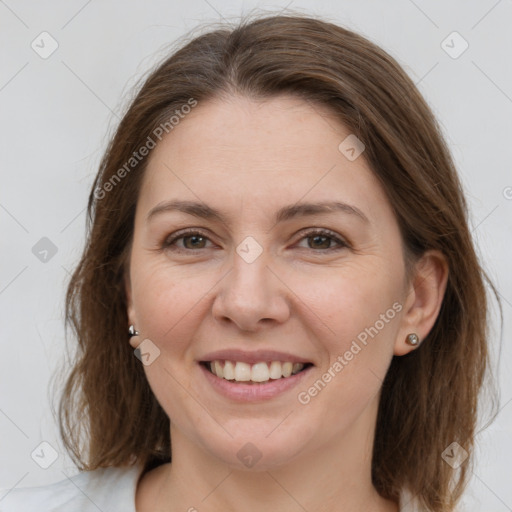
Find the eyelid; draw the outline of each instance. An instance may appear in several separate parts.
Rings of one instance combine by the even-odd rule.
[[[172,245],[178,240],[188,236],[199,235],[204,238],[211,242],[210,238],[207,232],[199,228],[185,228],[187,229],[180,230],[166,236],[161,244],[164,249]],[[191,251],[191,249],[185,249],[181,248],[182,250],[187,251]]]
[[[300,240],[309,236],[318,235],[328,237],[339,243],[338,248],[345,247],[351,247],[351,245],[347,239],[339,234],[327,228],[315,227],[311,227],[309,228],[305,228],[298,232],[297,236],[300,236]],[[326,252],[330,249],[322,251]]]

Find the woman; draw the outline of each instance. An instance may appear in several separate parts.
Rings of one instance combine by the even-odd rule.
[[[152,72],[125,115],[106,152],[89,198],[90,229],[86,249],[67,290],[68,319],[79,341],[79,354],[66,385],[60,408],[61,434],[82,474],[46,488],[12,491],[3,502],[4,510],[39,510],[210,511],[228,510],[331,511],[453,511],[470,475],[478,396],[487,363],[485,275],[476,257],[467,223],[466,205],[452,160],[432,113],[407,75],[387,53],[357,34],[327,22],[300,16],[272,16],[209,32],[189,42]]]

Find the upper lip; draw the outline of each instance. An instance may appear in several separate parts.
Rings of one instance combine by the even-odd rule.
[[[259,362],[276,361],[298,363],[312,363],[312,361],[305,358],[288,353],[271,350],[263,350],[251,351],[236,349],[225,349],[207,353],[198,360],[204,362],[209,362],[217,360],[227,360],[237,362],[244,362],[250,364],[255,364]]]

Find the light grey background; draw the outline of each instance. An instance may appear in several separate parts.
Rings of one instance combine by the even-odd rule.
[[[0,1],[0,109],[0,167],[2,175],[0,194],[1,249],[0,296],[2,356],[0,360],[0,487],[43,485],[77,472],[65,454],[50,409],[50,378],[64,361],[63,299],[69,273],[77,262],[84,241],[86,201],[100,157],[137,80],[164,56],[170,44],[200,23],[235,18],[258,7],[273,13],[285,9],[320,15],[359,32],[380,45],[399,61],[417,84],[440,121],[460,171],[470,205],[473,233],[483,260],[502,297],[504,311],[503,348],[498,358],[499,324],[495,313],[492,351],[498,364],[501,395],[500,413],[492,426],[478,435],[477,463],[465,502],[465,510],[512,511],[511,463],[512,451],[512,349],[510,343],[512,312],[511,238],[512,232],[512,57],[512,0],[430,2],[418,0],[368,1],[259,1],[191,0],[186,2],[85,0],[36,2]],[[45,471],[30,456],[43,440],[56,450],[58,459]],[[56,246],[57,254],[37,257],[31,249],[45,236]],[[47,32],[58,42],[58,49],[45,60],[30,46],[34,40],[39,52],[49,51],[51,42],[43,33]],[[455,59],[441,47],[445,39],[453,55],[463,48],[464,41],[450,34],[456,30],[470,47]]]

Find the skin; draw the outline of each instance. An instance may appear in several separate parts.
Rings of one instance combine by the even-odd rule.
[[[220,510],[281,511],[398,511],[398,504],[381,498],[371,483],[371,457],[381,385],[392,358],[415,350],[404,340],[413,331],[422,340],[432,328],[442,302],[448,271],[443,255],[431,250],[418,262],[409,280],[405,273],[401,235],[392,208],[363,156],[350,162],[337,148],[350,132],[325,109],[293,97],[284,96],[259,101],[238,96],[201,103],[153,149],[138,200],[133,242],[126,282],[129,320],[141,334],[129,341],[134,347],[147,338],[160,350],[159,358],[144,368],[151,388],[171,421],[172,462],[147,473],[137,485],[136,511]],[[218,394],[205,378],[197,361],[208,352],[226,348],[247,350],[274,349],[304,357],[315,365],[299,385],[267,401],[240,404]],[[314,384],[350,347],[353,340],[397,302],[402,308],[306,406],[298,402],[297,395]],[[358,208],[367,218],[366,222],[354,214],[338,212],[294,218],[275,224],[274,215],[279,208],[299,202],[315,202],[329,200],[343,201]],[[182,212],[165,212],[145,221],[150,210],[162,202],[172,199],[200,201],[223,212],[224,221],[198,218]],[[263,251],[250,265],[235,250],[250,235]],[[184,228],[201,228],[205,239],[180,238],[173,247],[162,248],[164,239]],[[255,445],[262,458],[250,469],[236,455],[248,441]],[[305,235],[316,228],[328,228],[349,245],[339,247],[335,240]]]

